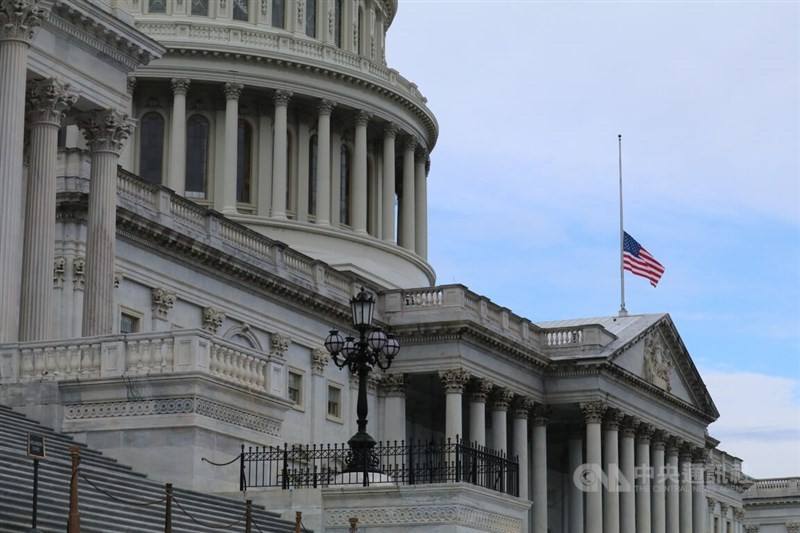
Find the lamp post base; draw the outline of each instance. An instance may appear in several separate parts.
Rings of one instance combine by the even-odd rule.
[[[375,456],[372,450],[376,446],[376,442],[369,434],[364,431],[359,431],[348,441],[351,451],[351,455],[344,472],[359,473],[363,473],[363,486],[369,486],[369,473],[381,473],[380,463],[377,456]]]

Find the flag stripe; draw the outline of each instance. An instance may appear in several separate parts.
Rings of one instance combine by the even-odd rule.
[[[623,268],[636,275],[647,278],[650,282],[652,286],[656,286],[665,271],[665,267],[659,262],[643,247],[625,231],[624,235],[623,256]]]

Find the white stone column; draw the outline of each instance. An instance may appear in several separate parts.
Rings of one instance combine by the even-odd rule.
[[[651,447],[651,453],[653,473],[652,486],[652,533],[666,533],[666,511],[665,450],[666,445],[663,432],[657,430],[653,435]]]
[[[672,438],[667,441],[666,456],[667,467],[666,488],[666,529],[667,533],[680,533],[680,510],[679,497],[680,493],[679,474],[678,451],[678,443],[676,439]]]
[[[707,515],[706,510],[707,510],[705,490],[705,471],[706,449],[697,447],[694,451],[693,463],[692,506],[693,511],[692,515],[693,529],[693,533],[706,533],[703,531],[706,526]]]
[[[309,183],[310,177],[309,170],[309,156],[311,136],[311,130],[308,122],[302,114],[300,118],[297,122],[297,158],[299,161],[296,174],[296,199],[295,203],[296,207],[295,220],[302,222],[308,221],[309,201]]]
[[[385,436],[387,441],[392,442],[403,442],[407,440],[406,433],[406,398],[405,394],[406,386],[405,378],[403,374],[385,374],[382,383],[385,395],[385,401],[384,405],[386,426]]]
[[[331,221],[330,213],[331,195],[331,133],[330,128],[331,116],[335,103],[328,100],[321,100],[318,106],[317,147],[317,156],[316,209],[315,220],[318,225],[329,226]]]
[[[27,187],[24,230],[21,310],[20,317],[20,341],[42,340],[54,338],[53,319],[53,273],[55,256],[56,202],[56,168],[58,132],[65,112],[77,101],[77,96],[69,92],[69,86],[54,79],[47,79],[32,83],[28,91],[28,101],[30,132],[30,163]]]
[[[330,359],[328,352],[324,349],[319,348],[311,350],[311,368],[312,372],[311,389],[311,432],[310,439],[313,444],[322,438],[322,429],[324,426],[327,415],[327,389],[324,374],[325,368]]]
[[[481,446],[486,446],[486,420],[485,415],[487,398],[493,387],[492,382],[484,378],[477,378],[470,394],[470,433],[469,438],[471,442]]]
[[[415,181],[415,243],[416,254],[427,260],[428,249],[427,206],[427,152],[422,151],[416,160]]]
[[[354,233],[367,234],[367,207],[368,197],[367,174],[367,129],[371,114],[360,110],[356,115],[355,128],[354,167],[352,197],[353,214],[351,223]]]
[[[491,397],[492,421],[492,447],[496,450],[504,453],[508,453],[507,411],[514,395],[510,390],[500,387],[495,387]]]
[[[635,477],[635,439],[638,422],[635,418],[627,416],[623,419],[620,443],[620,460],[622,483],[620,495],[620,533],[636,533]]]
[[[383,155],[383,174],[382,207],[382,237],[384,241],[390,242],[394,242],[395,238],[395,197],[396,193],[395,172],[395,150],[396,138],[398,130],[394,124],[388,124],[384,130]]]
[[[438,372],[445,390],[446,411],[445,432],[445,438],[455,442],[463,437],[462,408],[462,396],[465,386],[469,379],[469,374],[464,370],[460,368],[456,368]]]
[[[224,153],[223,174],[214,178],[222,181],[222,185],[216,190],[221,190],[223,197],[215,199],[215,206],[218,211],[227,214],[237,214],[237,208],[238,130],[239,115],[238,110],[239,98],[243,89],[243,84],[227,82],[224,86],[226,101],[224,139]]]
[[[17,341],[19,332],[21,283],[22,279],[22,244],[23,148],[25,121],[25,94],[28,51],[34,30],[46,14],[42,7],[45,3],[35,0],[0,0],[0,93],[0,116],[2,120],[0,131],[0,290],[4,304],[0,306],[0,343]]]
[[[171,133],[168,181],[168,186],[178,194],[183,194],[185,189],[186,147],[186,97],[191,81],[184,78],[173,78],[171,82],[173,93],[173,107],[171,121]]]
[[[636,463],[637,469],[636,483],[637,487],[636,494],[636,526],[637,532],[643,531],[650,532],[652,527],[651,522],[651,506],[650,459],[650,443],[654,430],[651,425],[644,423],[639,426],[637,436],[637,459]]]
[[[691,448],[685,446],[681,450],[679,457],[680,481],[680,496],[679,500],[680,514],[680,533],[693,533],[692,488],[692,465]]]
[[[602,465],[601,460],[602,446],[601,424],[607,405],[602,401],[592,401],[580,404],[586,424],[586,460],[587,476],[584,488],[586,492],[585,497],[586,502],[585,511],[585,533],[603,533],[602,478]]]
[[[126,115],[113,110],[102,110],[82,115],[78,120],[91,154],[91,165],[85,270],[86,274],[86,285],[84,297],[82,335],[87,336],[107,335],[112,333],[116,314],[113,308],[114,294],[114,275],[116,232],[117,167],[121,149],[133,130],[134,122]]]
[[[547,468],[547,426],[549,419],[548,409],[543,404],[538,404],[534,407],[533,418],[533,507],[533,533],[548,533],[548,486],[547,479],[548,475]]]
[[[288,163],[287,158],[288,136],[288,104],[292,95],[290,91],[279,90],[274,93],[273,99],[275,108],[274,115],[273,158],[272,218],[283,220],[287,218],[286,211],[286,204],[288,181]]]
[[[416,140],[412,137],[406,141],[404,149],[402,191],[401,193],[399,215],[399,244],[408,250],[415,251],[415,231],[414,227],[415,211],[414,200],[415,202],[415,193],[414,189],[415,181],[415,158]]]
[[[518,480],[519,494],[519,498],[527,501],[529,492],[528,481],[529,477],[528,442],[528,418],[533,404],[532,400],[526,397],[517,396],[514,400],[512,407],[513,440],[511,456],[516,455],[518,459],[519,471]]]
[[[575,480],[575,473],[580,471],[583,464],[583,437],[581,431],[573,431],[568,438],[568,456],[569,470],[568,474],[569,484],[569,533],[584,533],[584,511],[583,500],[584,494],[579,485]]]
[[[620,533],[620,517],[619,474],[620,470],[619,459],[619,425],[622,420],[622,414],[617,409],[610,409],[606,412],[604,434],[605,452],[604,467],[607,479],[607,486],[605,494],[603,515],[604,521],[603,533]]]

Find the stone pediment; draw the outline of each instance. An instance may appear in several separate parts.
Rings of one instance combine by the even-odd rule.
[[[609,361],[638,377],[649,384],[701,410],[714,419],[718,418],[719,414],[703,381],[674,325],[669,315],[664,315],[661,319],[646,328],[610,355]]]

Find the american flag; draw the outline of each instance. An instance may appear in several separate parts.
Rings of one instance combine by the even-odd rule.
[[[636,275],[647,278],[653,287],[656,287],[665,270],[663,266],[643,247],[632,237],[626,232],[624,232],[623,247],[623,263],[624,269],[629,271]]]

